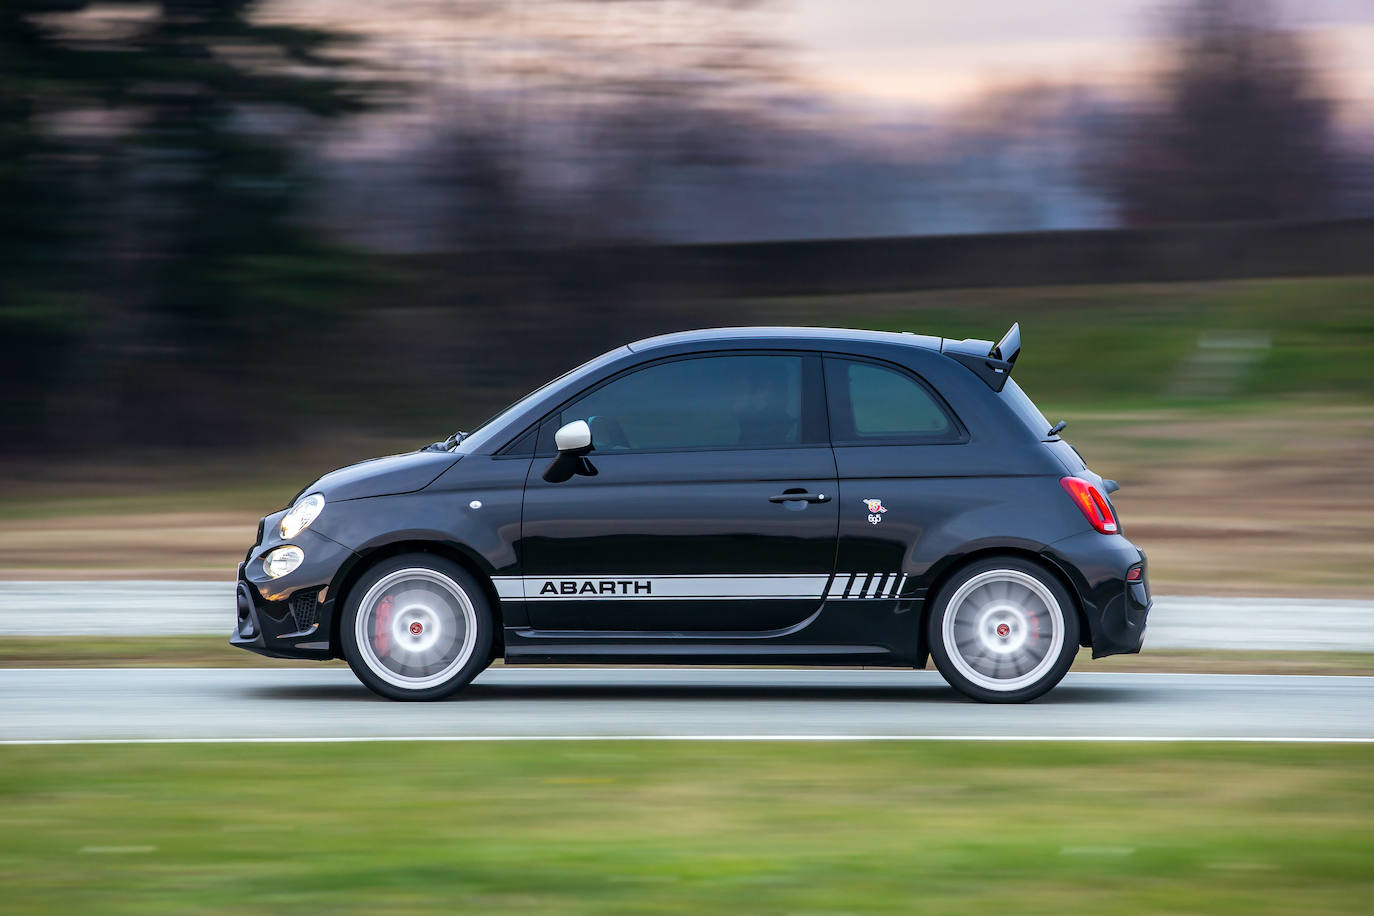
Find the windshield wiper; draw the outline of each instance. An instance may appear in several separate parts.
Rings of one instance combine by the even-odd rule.
[[[451,451],[470,434],[465,431],[457,431],[444,440],[427,445],[420,450],[424,451]]]

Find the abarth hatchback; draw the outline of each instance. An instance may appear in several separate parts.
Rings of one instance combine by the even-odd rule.
[[[1001,341],[954,340],[900,333],[807,328],[735,328],[671,334],[618,347],[532,392],[481,426],[412,452],[368,461],[328,473],[263,521],[237,576],[237,621],[231,644],[271,657],[345,659],[364,685],[390,699],[433,700],[455,693],[498,657],[506,664],[678,664],[884,666],[923,668],[930,658],[951,686],[977,701],[1012,702],[1038,698],[1061,680],[1082,646],[1095,657],[1140,651],[1151,601],[1144,553],[1124,537],[1111,496],[1117,485],[1095,474],[1010,376],[1022,348],[1015,325]]]

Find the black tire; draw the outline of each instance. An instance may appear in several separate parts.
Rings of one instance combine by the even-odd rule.
[[[476,577],[452,561],[430,554],[418,553],[386,558],[367,570],[348,592],[339,620],[339,636],[344,657],[359,680],[375,693],[393,700],[426,701],[450,697],[489,665],[494,623],[486,591]]]
[[[1079,647],[1080,625],[1075,601],[1058,579],[1037,563],[1015,556],[982,559],[957,572],[936,594],[928,623],[928,644],[937,668],[950,685],[971,699],[991,703],[1017,703],[1036,699],[1052,689],[1067,673]]]

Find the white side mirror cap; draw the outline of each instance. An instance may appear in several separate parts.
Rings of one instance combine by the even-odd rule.
[[[561,427],[555,434],[555,444],[558,451],[563,452],[575,452],[589,450],[592,446],[592,436],[590,428],[585,420],[576,420]]]

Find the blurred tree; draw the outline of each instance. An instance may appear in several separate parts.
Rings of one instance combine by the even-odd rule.
[[[278,409],[290,414],[291,351],[318,343],[322,319],[339,310],[356,275],[340,252],[327,249],[296,221],[308,179],[295,165],[291,139],[313,119],[335,118],[362,109],[364,84],[346,79],[343,60],[329,55],[339,37],[318,29],[259,24],[251,16],[256,0],[165,0],[125,38],[114,104],[132,126],[118,149],[120,212],[126,213],[132,269],[121,280],[142,308],[105,330],[106,340],[125,338],[111,353],[126,416],[150,401],[160,422],[132,432],[139,442],[218,443],[237,436],[273,434],[239,402],[257,397],[264,382],[279,394]]]
[[[1192,0],[1169,12],[1172,63],[1160,74],[1156,104],[1133,114],[1126,126],[1112,133],[1094,170],[1104,190],[1117,201],[1123,220],[1129,224],[1206,220],[1307,218],[1333,214],[1343,165],[1334,132],[1331,105],[1324,97],[1312,59],[1297,36],[1280,28],[1274,7],[1266,0]]]
[[[650,238],[655,187],[759,160],[757,143],[797,100],[796,83],[786,70],[784,48],[761,37],[769,26],[770,0],[556,0],[401,0],[391,8],[413,16],[439,12],[418,53],[413,30],[402,29],[389,53],[406,59],[413,75],[429,90],[433,115],[421,129],[431,133],[419,140],[426,192],[444,199],[437,247],[519,247]],[[387,46],[387,23],[379,20],[370,43]],[[776,167],[785,156],[773,149],[770,160]]]
[[[98,215],[80,245],[63,244],[63,257],[83,271],[84,319],[79,337],[52,357],[60,375],[49,403],[49,431],[75,430],[107,442],[176,443],[220,441],[259,426],[232,403],[259,390],[234,384],[248,375],[268,382],[290,370],[281,355],[307,340],[308,318],[328,312],[355,285],[356,275],[345,257],[316,242],[295,220],[307,181],[293,165],[292,139],[305,124],[359,110],[367,85],[343,72],[346,61],[329,55],[337,37],[322,30],[258,23],[251,16],[255,0],[164,0],[160,3],[5,0],[3,50],[0,61],[0,102],[8,116],[0,151],[0,204],[27,236],[15,257],[30,266],[45,264],[30,253],[70,227],[68,204],[49,189],[74,196],[78,213]],[[11,297],[42,310],[41,277],[26,279],[22,267],[4,272]]]
[[[5,384],[0,385],[0,431],[10,443],[41,420],[45,393],[53,381],[54,357],[61,352],[79,327],[80,303],[68,266],[79,243],[79,200],[69,180],[80,147],[43,129],[42,120],[90,95],[95,75],[70,66],[71,60],[41,18],[81,8],[85,0],[6,0],[0,7],[0,359]]]

